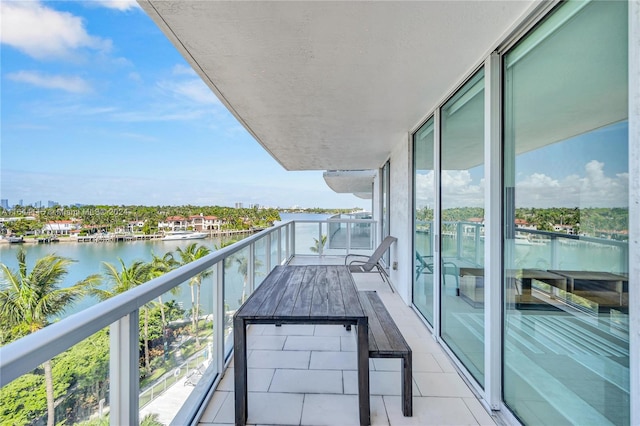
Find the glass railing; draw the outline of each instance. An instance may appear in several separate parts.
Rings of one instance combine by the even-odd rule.
[[[44,422],[47,416],[45,385],[52,381],[55,423],[76,424],[102,424],[108,416],[111,425],[138,424],[145,418],[165,424],[188,424],[199,417],[231,353],[233,340],[232,317],[235,312],[274,266],[285,263],[295,256],[344,255],[355,252],[370,253],[374,246],[373,241],[364,249],[354,234],[363,231],[371,239],[375,237],[375,220],[333,219],[329,221],[295,221],[279,224],[165,274],[131,290],[104,301],[0,348],[0,383],[3,402],[0,413],[3,422],[22,424]],[[327,246],[327,230],[336,224],[346,231],[341,248]],[[33,406],[46,407],[34,411]],[[9,404],[12,394],[15,404]]]

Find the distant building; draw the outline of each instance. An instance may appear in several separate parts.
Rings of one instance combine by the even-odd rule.
[[[201,214],[199,215],[194,215],[189,217],[189,223],[192,228],[197,231],[203,231],[220,230],[222,222],[218,217],[214,216],[205,216]]]
[[[9,209],[8,199],[1,199],[0,202],[0,207],[7,210]]]
[[[243,207],[243,203],[241,202],[236,202],[235,204],[235,208],[238,209],[242,209]]]
[[[47,205],[48,208],[50,208],[58,206],[60,204],[56,201],[48,200]]]
[[[81,225],[78,221],[68,220],[61,220],[59,221],[50,221],[45,224],[42,229],[42,232],[46,234],[59,235],[68,235],[76,231],[81,229]]]

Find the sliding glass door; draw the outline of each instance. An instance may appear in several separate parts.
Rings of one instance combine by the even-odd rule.
[[[434,326],[434,286],[438,281],[434,279],[434,247],[436,231],[434,227],[434,213],[436,194],[434,178],[434,119],[430,118],[415,134],[413,139],[414,185],[414,266],[413,289],[413,303],[431,325]]]
[[[629,424],[629,364],[628,163],[627,2],[570,2],[562,5],[510,50],[504,57],[504,296],[503,386],[505,403],[524,424]]]
[[[441,107],[441,171],[440,175],[441,201],[440,207],[441,269],[440,303],[441,309],[441,337],[482,387],[484,383],[484,183],[484,71],[480,70]]]

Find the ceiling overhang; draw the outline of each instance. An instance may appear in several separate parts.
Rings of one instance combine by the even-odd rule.
[[[323,173],[323,177],[327,185],[336,193],[351,193],[360,198],[367,199],[372,199],[373,183],[377,173],[375,170],[350,170],[348,171],[327,171]]]
[[[407,135],[495,46],[532,7],[533,1],[485,1],[303,2],[152,0],[138,0],[141,5],[220,100],[264,148],[287,170],[354,170],[377,169],[387,160],[395,146],[407,140]]]

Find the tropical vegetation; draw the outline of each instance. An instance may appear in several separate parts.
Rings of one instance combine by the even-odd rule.
[[[153,253],[149,262],[134,261],[127,264],[120,258],[116,264],[103,263],[104,272],[100,275],[93,275],[67,288],[60,285],[72,260],[52,255],[45,256],[37,261],[29,271],[24,250],[18,252],[18,267],[15,271],[0,262],[0,344],[7,344],[44,327],[62,316],[63,312],[82,297],[89,295],[104,300],[134,288],[177,267],[206,256],[211,249],[194,242],[187,247],[159,256]],[[75,423],[86,420],[97,413],[101,402],[108,401],[109,329],[104,329],[57,356],[31,372],[20,377],[2,388],[0,395],[0,424],[29,424],[47,419],[47,425]],[[167,301],[160,298],[141,307],[140,324],[140,390],[157,386],[158,381],[176,381],[175,373],[181,364],[201,362],[206,358],[212,335],[211,319],[203,320],[200,305],[200,286],[212,270],[207,270],[187,282],[192,291],[192,305],[187,311],[170,296]],[[236,259],[237,272],[247,274],[247,260]],[[149,425],[157,424],[157,419],[148,418]],[[101,424],[102,418],[86,424]],[[181,285],[173,291],[180,291]]]

